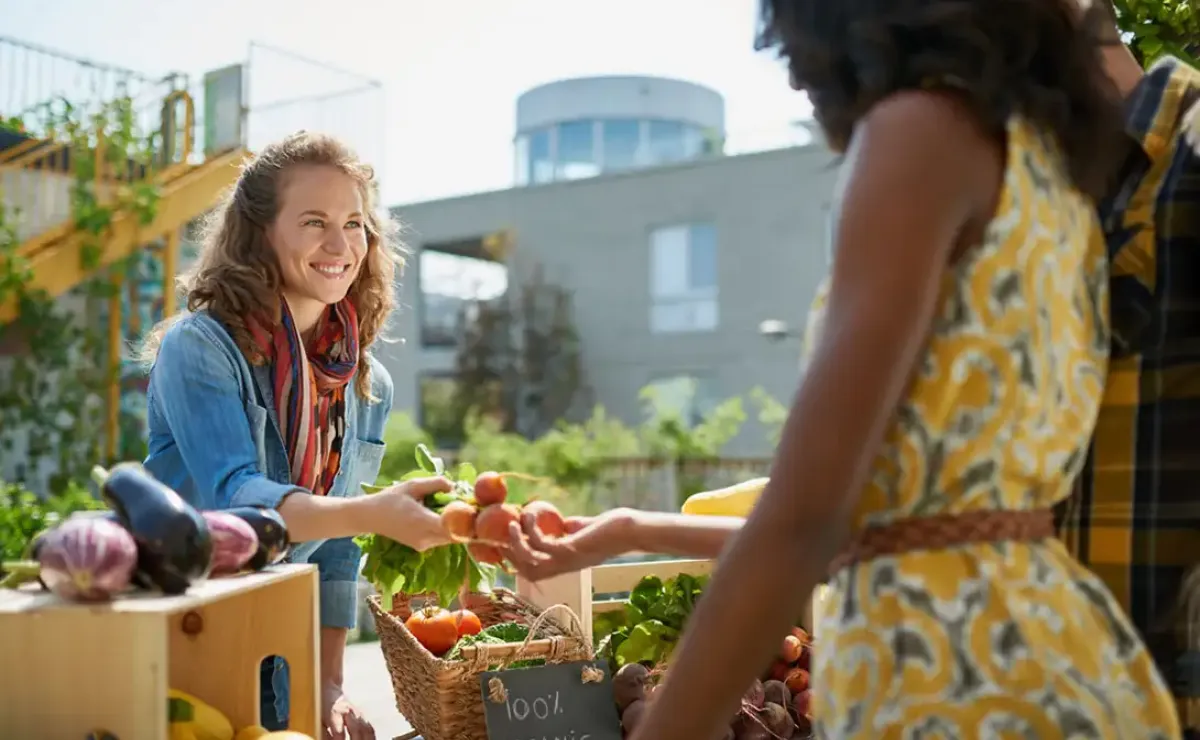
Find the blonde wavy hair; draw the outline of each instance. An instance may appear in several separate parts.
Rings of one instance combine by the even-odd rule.
[[[394,282],[403,262],[403,248],[398,239],[399,224],[377,211],[377,185],[372,167],[364,164],[350,148],[332,136],[301,131],[268,146],[244,163],[239,179],[207,221],[196,265],[176,280],[190,312],[207,311],[226,327],[250,364],[260,365],[267,361],[254,342],[246,320],[252,316],[280,317],[282,280],[277,258],[267,239],[266,230],[278,215],[280,193],[290,170],[298,165],[322,165],[335,167],[356,180],[363,201],[368,250],[362,268],[346,294],[358,313],[360,354],[355,388],[362,398],[371,399],[368,350],[380,336],[394,306]],[[148,333],[140,354],[148,366],[155,360],[165,332],[183,315],[178,315],[162,321]]]

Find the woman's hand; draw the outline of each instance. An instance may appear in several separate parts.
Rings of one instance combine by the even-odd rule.
[[[444,530],[439,516],[423,504],[425,497],[434,493],[451,491],[452,483],[446,477],[428,477],[399,482],[362,500],[369,506],[367,526],[369,531],[382,535],[420,551],[447,544],[452,541]]]
[[[376,736],[373,726],[367,721],[358,708],[351,703],[345,696],[341,686],[328,682],[322,689],[322,723],[325,733],[325,737],[331,740],[375,740]]]
[[[637,512],[630,509],[615,509],[595,517],[573,517],[566,520],[566,535],[560,538],[544,538],[527,514],[521,525],[514,522],[510,527],[509,559],[520,575],[534,582],[567,572],[573,572],[598,565],[611,558],[636,549]]]

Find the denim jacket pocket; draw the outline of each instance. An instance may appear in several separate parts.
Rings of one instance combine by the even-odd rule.
[[[246,405],[246,412],[258,457],[258,470],[264,474],[269,474],[266,457],[266,446],[265,442],[267,429],[269,422],[269,414],[266,408],[249,401]]]
[[[346,495],[357,495],[362,492],[359,486],[363,483],[374,483],[379,475],[379,469],[383,464],[383,453],[388,449],[388,445],[360,438],[358,446],[354,453],[354,488]]]
[[[377,480],[386,448],[386,444],[353,438],[350,442],[348,453],[344,459],[342,474],[345,478],[341,485],[335,485],[335,495],[346,497],[358,496],[361,492],[361,484],[373,484]]]

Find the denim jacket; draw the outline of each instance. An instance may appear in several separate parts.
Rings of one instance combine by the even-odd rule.
[[[144,466],[198,509],[207,510],[244,506],[277,507],[285,495],[300,489],[290,483],[290,470],[275,408],[269,367],[252,367],[222,324],[205,312],[187,315],[167,331],[150,374],[148,393],[149,453]],[[367,402],[350,386],[347,391],[346,430],[341,466],[328,495],[345,497],[361,494],[360,484],[376,481],[384,452],[383,432],[393,399],[392,379],[380,363],[370,360],[371,395],[379,401]],[[321,626],[352,629],[356,622],[358,574],[362,552],[350,538],[298,543],[293,549],[290,561],[316,564],[319,572]]]

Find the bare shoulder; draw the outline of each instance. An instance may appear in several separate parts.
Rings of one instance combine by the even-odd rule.
[[[946,151],[946,147],[961,147],[966,150],[977,149],[987,150],[997,148],[997,138],[973,110],[963,96],[948,90],[903,90],[890,95],[873,106],[864,117],[860,127],[873,137],[886,137],[887,141],[906,142],[911,146],[926,147],[931,151]]]
[[[944,90],[904,90],[891,95],[873,106],[860,123],[852,144],[876,166],[919,174],[927,188],[936,189],[939,184],[967,189],[977,195],[981,202],[990,203],[1002,180],[1005,163],[1005,144],[1002,133],[990,129],[960,94]]]

